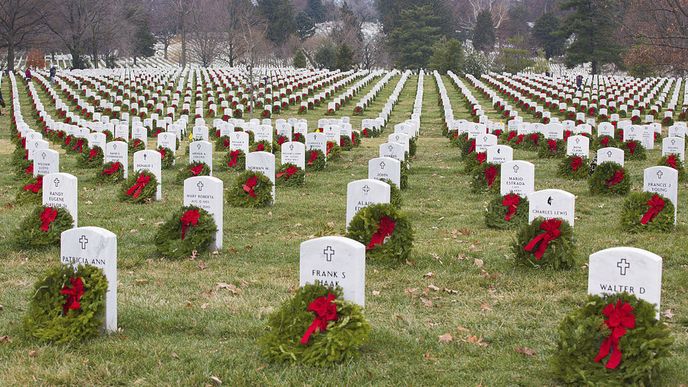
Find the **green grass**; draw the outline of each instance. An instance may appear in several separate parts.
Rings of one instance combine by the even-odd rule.
[[[536,189],[563,188],[577,195],[576,237],[580,253],[575,270],[560,272],[516,267],[509,249],[516,233],[491,230],[485,228],[482,214],[490,197],[470,193],[470,177],[463,173],[458,151],[441,134],[441,116],[434,79],[426,76],[424,106],[417,156],[412,165],[409,190],[403,191],[404,208],[415,226],[415,246],[410,261],[405,266],[368,262],[365,312],[374,329],[358,360],[322,369],[265,363],[255,344],[266,328],[266,316],[288,298],[298,283],[299,243],[317,235],[344,234],[346,183],[367,176],[367,160],[378,155],[378,147],[392,131],[393,125],[410,117],[418,77],[409,78],[383,137],[368,140],[323,171],[308,174],[304,188],[278,188],[276,206],[261,210],[225,207],[224,248],[219,254],[204,254],[193,260],[170,261],[157,258],[152,242],[157,225],[182,204],[182,186],[172,183],[177,170],[163,171],[163,201],[144,205],[122,204],[115,199],[119,186],[96,184],[93,170],[78,170],[73,156],[61,156],[62,169],[79,177],[80,224],[107,228],[119,236],[119,333],[75,346],[40,345],[23,334],[21,324],[35,281],[48,265],[58,264],[59,248],[38,252],[22,250],[11,243],[17,224],[33,207],[13,205],[21,181],[9,173],[0,174],[0,305],[0,336],[9,335],[11,342],[0,342],[0,385],[78,384],[209,385],[213,375],[228,385],[412,385],[551,385],[557,382],[547,363],[556,346],[556,328],[563,317],[586,297],[588,254],[605,248],[626,245],[651,250],[664,258],[662,310],[671,309],[675,315],[668,322],[676,341],[672,357],[664,366],[662,384],[673,385],[688,382],[684,367],[688,362],[688,276],[686,184],[681,184],[678,228],[671,234],[628,235],[618,228],[622,198],[590,197],[586,182],[573,182],[556,177],[557,160],[537,160],[535,153],[517,150],[514,157],[536,163]],[[9,171],[12,147],[8,139],[8,116],[0,117],[0,169]],[[399,79],[395,76],[361,117],[350,116],[355,128],[363,117],[376,116]],[[627,162],[636,190],[640,189],[643,169],[659,159],[659,150],[653,150],[645,162]],[[462,99],[444,77],[457,116],[467,116]],[[350,115],[358,99],[374,85],[374,80],[335,116]],[[306,115],[312,129],[325,110],[326,104]],[[239,286],[240,295],[216,287],[223,282]],[[532,348],[537,354],[528,357],[515,351],[520,347]],[[215,174],[230,185],[235,174],[222,172]],[[448,332],[454,341],[442,344],[437,337]],[[9,79],[3,79],[2,90],[9,100]],[[486,346],[470,343],[469,336],[481,337]],[[187,157],[179,155],[178,167],[186,165]],[[25,90],[21,88],[22,104],[29,103]],[[429,284],[452,292],[430,290]],[[287,117],[296,112],[287,111],[276,117]]]

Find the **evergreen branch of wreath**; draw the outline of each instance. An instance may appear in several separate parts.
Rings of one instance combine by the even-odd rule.
[[[194,206],[185,206],[173,213],[166,222],[159,227],[154,237],[153,241],[156,247],[157,253],[161,256],[172,259],[178,259],[191,256],[194,251],[200,254],[208,250],[215,238],[217,230],[217,226],[211,214],[201,208]],[[198,211],[199,217],[196,224],[185,228],[184,233],[184,237],[182,240],[182,229],[184,228],[182,218],[185,213],[191,210]]]

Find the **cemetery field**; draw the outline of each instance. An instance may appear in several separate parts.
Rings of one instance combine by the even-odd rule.
[[[163,171],[163,200],[141,205],[122,203],[116,198],[121,187],[95,183],[96,169],[77,168],[74,156],[61,156],[61,171],[78,176],[79,226],[99,226],[116,233],[118,242],[118,333],[72,346],[40,345],[23,333],[22,320],[36,280],[47,267],[59,263],[59,247],[41,251],[26,251],[12,242],[19,223],[34,207],[15,204],[15,196],[24,181],[15,175],[10,163],[14,145],[9,142],[9,115],[0,116],[0,318],[0,385],[69,384],[211,385],[221,380],[224,385],[556,385],[549,361],[556,348],[556,330],[563,317],[584,301],[587,293],[587,262],[589,254],[609,247],[632,246],[654,252],[663,258],[662,311],[675,339],[671,358],[664,363],[661,385],[688,384],[688,218],[685,182],[679,185],[678,227],[672,233],[627,234],[618,227],[623,197],[590,196],[587,181],[570,181],[557,176],[558,159],[538,159],[536,152],[515,149],[513,157],[536,164],[536,189],[561,188],[576,195],[575,237],[578,249],[575,269],[560,271],[516,266],[512,252],[516,232],[487,229],[483,215],[491,196],[471,192],[471,176],[465,174],[459,151],[442,134],[442,112],[438,102],[439,95],[432,75],[425,77],[421,131],[401,207],[413,224],[416,238],[410,259],[404,263],[367,261],[365,314],[373,329],[357,360],[325,368],[270,364],[261,357],[257,341],[264,334],[268,315],[293,294],[299,283],[299,244],[316,236],[345,235],[346,187],[351,180],[367,178],[368,160],[378,156],[379,147],[393,131],[393,125],[409,118],[413,108],[418,76],[408,79],[382,137],[362,139],[362,144],[322,171],[307,173],[305,187],[277,187],[276,205],[264,209],[224,208],[224,246],[221,251],[175,261],[158,258],[152,241],[158,226],[182,205],[182,185],[173,182],[180,166],[186,165],[187,152],[177,153],[177,168]],[[362,118],[376,117],[400,77],[395,75],[361,117],[351,115],[355,103],[349,103],[334,116],[350,116],[353,127],[358,129]],[[649,150],[647,161],[625,161],[635,191],[641,191],[643,169],[657,164],[661,150]],[[469,118],[461,96],[446,75],[444,79],[457,118]],[[28,95],[23,83],[19,89],[26,120],[33,119]],[[311,130],[326,110],[322,106],[304,115]],[[238,173],[219,171],[213,174],[229,186]],[[2,83],[3,96],[11,95],[7,78]],[[288,110],[272,118],[297,116],[295,110]],[[222,152],[215,152],[214,161],[220,165]],[[496,120],[497,111],[486,112]],[[373,87],[375,79],[359,95]]]

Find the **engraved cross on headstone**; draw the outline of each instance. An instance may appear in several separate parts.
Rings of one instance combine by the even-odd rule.
[[[620,275],[625,276],[627,272],[627,268],[628,270],[630,267],[630,263],[624,258],[622,258],[617,264],[616,266],[620,269]]]
[[[55,178],[53,182],[56,188],[59,187],[60,180],[58,179],[60,178]]]
[[[323,252],[326,257],[326,261],[329,262],[331,262],[333,257],[335,253],[335,250],[331,247],[333,246],[327,246],[324,250]]]
[[[362,189],[365,194],[367,194],[370,190],[369,186],[367,185],[365,185]]]
[[[88,242],[88,240],[85,235],[82,235],[78,241],[80,243],[82,251],[83,250],[85,250]]]
[[[199,181],[197,184],[198,190],[199,192],[203,190],[202,189],[204,185],[202,182],[203,181]]]

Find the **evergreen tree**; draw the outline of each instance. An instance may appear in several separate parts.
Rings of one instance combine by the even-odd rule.
[[[296,25],[297,33],[302,41],[308,38],[313,36],[315,33],[315,25],[313,21],[309,15],[305,12],[300,12],[297,16],[295,21]]]
[[[337,50],[336,61],[336,65],[335,63],[336,68],[341,70],[346,71],[352,68],[353,64],[353,51],[348,45],[344,43],[339,46]]]
[[[495,36],[495,31],[491,13],[487,8],[479,13],[476,19],[476,24],[473,31],[472,45],[478,50],[485,52],[491,51],[495,44],[496,39]]]
[[[268,28],[266,35],[269,40],[276,44],[280,45],[286,42],[291,34],[296,32],[296,26],[292,4],[290,0],[257,0],[257,6],[260,13],[266,19]]]
[[[463,50],[461,42],[455,39],[448,39],[444,38],[434,44],[432,48],[432,55],[429,61],[429,68],[437,71],[443,74],[450,70],[455,73],[461,72],[464,60]]]
[[[549,58],[563,54],[565,46],[566,38],[563,34],[560,33],[560,19],[555,15],[550,13],[546,13],[536,20],[532,31],[532,35],[539,47],[543,49],[546,57]]]
[[[516,73],[524,70],[528,67],[533,65],[534,63],[529,50],[522,48],[525,40],[522,36],[518,35],[508,39],[508,46],[502,48],[498,61],[501,66],[503,71],[511,73]]]
[[[621,60],[621,48],[615,35],[620,17],[619,5],[618,0],[568,0],[562,4],[562,9],[570,12],[562,24],[562,35],[568,37],[573,36],[573,43],[566,49],[565,58],[565,64],[570,67],[590,62],[592,74],[597,74],[602,65],[610,63],[620,64]]]
[[[307,6],[306,8],[306,12],[311,19],[312,19],[314,23],[320,23],[325,21],[326,17],[326,10],[321,0],[308,0]]]
[[[337,51],[334,45],[328,42],[320,47],[316,52],[314,59],[316,65],[320,68],[334,69],[336,65],[336,61]]]
[[[443,35],[452,36],[454,29],[454,22],[452,19],[452,13],[448,5],[448,0],[375,0],[375,4],[381,21],[383,26],[383,32],[388,35],[400,28],[401,22],[401,12],[417,7],[428,6],[431,10],[436,22],[435,27],[438,27]]]
[[[294,55],[293,60],[293,66],[296,68],[303,68],[307,67],[307,61],[305,56],[302,50],[298,50]]]
[[[440,19],[435,13],[431,6],[426,5],[410,8],[401,12],[397,27],[392,32],[389,39],[390,52],[395,56],[396,65],[401,68],[417,69],[427,67],[428,60],[432,54],[432,45],[443,36]]]

